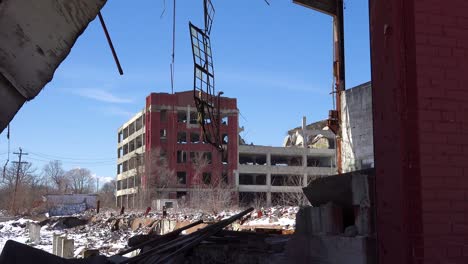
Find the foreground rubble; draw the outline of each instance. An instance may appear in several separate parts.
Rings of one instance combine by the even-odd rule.
[[[181,227],[200,220],[205,223],[191,229],[184,230],[182,234],[188,234],[208,225],[228,218],[240,212],[240,210],[224,211],[216,215],[188,209],[186,210],[170,211],[164,219],[162,213],[149,213],[146,217],[140,212],[130,212],[119,216],[117,211],[107,211],[96,214],[91,211],[69,217],[56,217],[33,219],[23,218],[0,222],[0,252],[8,239],[27,244],[50,253],[53,252],[52,244],[54,235],[63,235],[74,240],[74,249],[73,256],[78,257],[84,249],[97,249],[103,256],[111,256],[116,254],[127,246],[129,239],[137,235],[144,235],[150,233],[162,235]],[[225,229],[234,230],[254,230],[258,228],[264,230],[269,227],[273,230],[294,230],[295,224],[295,215],[299,208],[296,207],[272,207],[254,211],[245,218],[231,225]],[[28,227],[29,223],[35,223],[41,226],[39,242],[35,243],[31,240]]]

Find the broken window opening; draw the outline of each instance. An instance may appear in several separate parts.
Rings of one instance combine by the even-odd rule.
[[[223,118],[222,116],[221,123],[223,125],[228,125],[228,118],[229,117],[225,116]]]
[[[199,133],[193,132],[191,132],[190,135],[190,141],[191,143],[195,143],[195,144],[200,142],[200,137]]]
[[[228,144],[228,134],[223,134],[222,137],[222,143],[224,144]]]
[[[127,151],[131,152],[135,150],[135,140],[133,140],[129,142],[129,150]]]
[[[119,148],[118,149],[118,158],[122,157],[123,155],[123,148],[121,147]]]
[[[160,138],[161,140],[165,140],[167,137],[167,130],[165,129],[160,129]]]
[[[180,171],[178,172],[177,173],[177,183],[180,184],[186,184],[186,172],[184,171]]]
[[[186,163],[187,161],[187,154],[186,152],[182,150],[178,150],[177,153],[177,163]]]
[[[202,176],[203,183],[206,184],[210,184],[211,182],[211,173],[209,172],[204,172]]]
[[[206,160],[208,164],[211,164],[212,162],[212,153],[210,152],[204,152],[203,154],[203,158]]]
[[[266,185],[266,174],[239,174],[239,184],[244,185]]]
[[[198,112],[190,112],[190,124],[195,125],[193,124],[198,124]]]
[[[118,131],[118,143],[120,143],[123,139],[123,134],[121,130],[119,133]]]
[[[163,122],[167,122],[167,110],[163,109],[160,111],[160,121]]]
[[[127,138],[128,136],[128,127],[125,127],[122,132],[123,138],[123,140]]]
[[[274,166],[302,166],[302,157],[300,156],[286,156],[276,155],[272,155],[271,158],[271,165]]]
[[[135,186],[134,183],[134,177],[131,177],[127,178],[127,187],[129,188],[133,188]]]
[[[136,129],[135,127],[136,131],[140,130],[143,126],[143,119],[141,115],[136,121],[136,125],[135,123]]]
[[[122,172],[124,172],[128,171],[128,161],[124,161],[122,165]]]
[[[186,144],[187,142],[186,138],[187,136],[186,132],[184,131],[179,131],[177,135],[177,143],[182,144]]]
[[[239,154],[239,164],[244,165],[267,165],[267,160],[266,155],[246,154]]]
[[[178,123],[187,123],[187,115],[186,111],[178,111],[177,113]]]
[[[133,122],[129,125],[129,129],[128,136],[131,136],[135,131],[135,122]]]
[[[187,197],[187,192],[177,192],[176,194],[176,198],[179,199],[185,199],[186,195]]]
[[[127,154],[129,152],[128,147],[128,143],[124,145],[123,148],[123,156]]]

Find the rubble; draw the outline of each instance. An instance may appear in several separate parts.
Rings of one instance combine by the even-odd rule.
[[[94,211],[90,210],[72,216],[43,218],[35,220],[23,218],[2,222],[0,226],[0,251],[9,239],[22,243],[28,244],[51,253],[54,234],[61,235],[66,235],[68,239],[74,239],[74,257],[79,257],[83,250],[97,249],[103,256],[111,256],[130,246],[138,244],[138,237],[157,237],[201,220],[203,223],[181,231],[185,235],[189,235],[209,225],[229,218],[239,212],[239,210],[225,210],[216,215],[210,214],[197,210],[174,210],[170,209],[166,218],[163,218],[162,212],[150,212],[145,216],[145,212],[127,211],[124,215],[119,215],[119,211],[107,211],[103,210],[98,214]],[[249,217],[226,228],[232,230],[256,230],[261,228],[276,228],[293,231],[295,227],[295,217],[298,207],[273,207],[259,209]],[[34,243],[29,239],[28,223],[37,223],[40,227],[40,239]],[[127,244],[134,236],[133,243]]]

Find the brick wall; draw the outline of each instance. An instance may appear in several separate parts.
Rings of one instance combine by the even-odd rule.
[[[374,130],[377,204],[377,219],[379,263],[468,263],[468,85],[468,2],[459,0],[448,1],[436,0],[400,0],[396,1],[370,1],[372,78],[373,86]]]
[[[447,263],[468,263],[468,85],[468,1],[455,1],[427,0],[425,1],[415,1],[415,27],[417,79],[419,96],[419,102],[418,109],[420,117],[418,121],[420,134],[421,190],[423,194],[422,210],[424,233],[424,261],[436,263],[443,260]]]

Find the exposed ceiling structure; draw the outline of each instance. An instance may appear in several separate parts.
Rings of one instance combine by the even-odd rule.
[[[77,39],[81,35],[88,25],[97,15],[107,0],[68,0],[64,1],[56,0],[0,0],[0,133],[4,130],[8,124],[26,101],[33,99],[53,77],[55,71],[61,62],[66,58]]]

